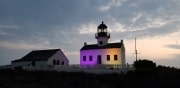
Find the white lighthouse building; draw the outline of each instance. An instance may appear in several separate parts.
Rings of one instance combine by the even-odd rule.
[[[103,22],[97,27],[97,34],[96,32],[95,37],[97,40],[97,44],[93,44],[89,45],[86,43],[84,43],[84,45],[80,50],[80,65],[83,67],[94,67],[98,65],[98,66],[101,65],[115,67],[120,67],[124,65],[125,65],[126,61],[125,63],[125,49],[124,44],[122,39],[120,42],[112,43],[108,43],[109,38],[110,40],[110,35],[107,31],[107,27],[108,28]]]

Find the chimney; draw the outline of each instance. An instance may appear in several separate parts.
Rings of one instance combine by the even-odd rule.
[[[123,44],[123,40],[121,40],[122,45]]]
[[[84,42],[84,46],[88,45],[86,44],[88,43]]]

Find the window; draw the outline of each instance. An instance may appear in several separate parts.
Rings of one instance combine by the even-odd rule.
[[[101,29],[98,29],[98,33],[102,32],[101,31]]]
[[[89,61],[92,61],[92,56],[89,56]]]
[[[57,65],[59,65],[59,60],[57,60]]]
[[[101,31],[104,32],[104,29]]]
[[[103,43],[103,41],[98,42],[100,43],[101,46]]]
[[[35,66],[35,61],[32,61],[32,66]]]
[[[117,55],[114,55],[114,60],[118,60]]]
[[[107,29],[104,29],[104,32],[107,32]]]
[[[64,65],[64,61],[63,60],[61,64]]]
[[[86,56],[83,56],[83,61],[86,61]]]
[[[56,65],[56,60],[53,60],[53,65]]]
[[[107,61],[110,61],[110,55],[107,55]]]
[[[100,29],[100,32],[102,32],[102,29]]]

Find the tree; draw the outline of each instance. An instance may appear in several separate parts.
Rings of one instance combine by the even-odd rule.
[[[146,60],[137,60],[139,61],[135,61],[133,65],[135,68],[136,69],[146,69],[144,70],[148,69],[151,69],[152,70],[156,68],[156,63],[152,62],[154,61]]]

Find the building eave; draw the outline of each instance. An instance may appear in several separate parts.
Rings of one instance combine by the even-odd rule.
[[[88,50],[99,49],[104,49],[117,48],[121,48],[123,44],[121,43],[108,43],[108,44],[103,46],[99,46],[96,44],[88,45],[84,45],[80,50],[80,51],[84,50]]]

